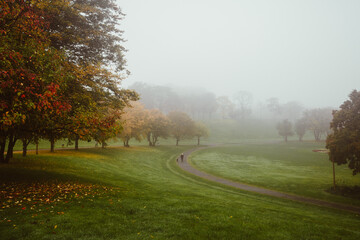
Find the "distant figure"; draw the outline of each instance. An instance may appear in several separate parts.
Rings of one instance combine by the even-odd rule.
[[[178,163],[178,158],[176,160]]]
[[[184,157],[184,153],[182,153],[181,156],[181,162],[183,162]]]

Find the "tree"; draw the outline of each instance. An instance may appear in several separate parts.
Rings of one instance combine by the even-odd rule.
[[[289,119],[290,121],[294,121],[301,116],[304,110],[303,106],[299,103],[295,101],[290,101],[286,103],[281,105],[281,116],[286,119]]]
[[[230,115],[234,108],[234,104],[231,102],[227,96],[221,96],[217,98],[217,102],[222,118],[224,119]]]
[[[44,16],[49,23],[48,33],[52,46],[59,50],[64,50],[68,57],[69,61],[78,65],[95,65],[99,63],[104,66],[114,66],[117,72],[125,71],[124,47],[120,44],[123,42],[122,35],[119,25],[124,15],[114,0],[104,0],[100,1],[88,0],[74,0],[70,1],[56,0],[37,1],[37,6],[45,12]]]
[[[329,149],[329,159],[333,165],[333,183],[335,188],[335,171],[334,164],[342,165],[343,164],[348,164],[348,167],[353,170],[353,176],[360,172],[360,91],[353,90],[349,96],[349,100],[347,100],[340,106],[340,110],[333,111],[333,118],[330,125],[333,133],[329,134],[326,141],[326,148]]]
[[[209,131],[207,127],[206,127],[204,123],[200,122],[197,122],[195,123],[194,136],[198,137],[197,138],[197,144],[199,147],[200,143],[200,139],[201,137],[205,137],[205,138],[209,136]]]
[[[303,118],[299,119],[295,122],[295,132],[298,136],[299,137],[299,141],[302,141],[304,135],[305,135],[307,128],[306,120]]]
[[[136,102],[132,102],[130,107],[128,107],[124,108],[122,116],[121,114],[120,124],[122,127],[122,129],[120,133],[117,137],[121,138],[123,141],[125,147],[130,147],[129,142],[130,138],[134,138],[138,141],[141,141],[145,134],[145,130],[144,132],[146,121],[146,111],[141,103]]]
[[[70,110],[71,106],[67,103],[62,94],[62,89],[66,84],[67,78],[61,71],[65,63],[63,53],[51,47],[44,31],[48,25],[43,18],[42,12],[29,1],[21,0],[14,0],[10,1],[1,1],[0,23],[2,27],[0,31],[0,118],[0,161],[8,163],[12,156],[13,148],[17,139],[24,136],[26,132],[39,132],[39,129],[34,129],[38,121],[45,119],[49,119],[49,116],[60,115]],[[8,142],[7,154],[5,158],[4,153],[6,142]]]
[[[193,138],[194,134],[194,125],[195,127],[193,120],[185,113],[181,112],[177,112],[173,111],[175,112],[171,112],[167,115],[171,123],[170,133],[176,140],[176,146],[178,146],[180,140]]]
[[[25,153],[27,145],[32,137],[37,141],[39,137],[50,139],[52,152],[57,139],[66,137],[75,140],[75,149],[79,139],[88,139],[92,136],[104,144],[106,139],[115,134],[118,130],[115,124],[119,116],[119,112],[132,101],[138,100],[138,95],[133,91],[121,89],[120,84],[123,78],[122,74],[126,73],[124,55],[125,50],[121,45],[121,32],[118,27],[118,21],[123,16],[113,0],[96,1],[86,0],[63,1],[59,0],[32,1],[20,0],[0,1],[0,21],[1,25],[0,34],[0,145],[0,162],[8,162],[12,155],[12,150],[17,139],[22,139]],[[8,147],[6,158],[4,155],[6,143]]]
[[[267,107],[271,113],[272,112],[274,115],[278,115],[282,113],[282,109],[278,98],[273,98],[275,97],[267,99]]]
[[[281,122],[277,124],[277,128],[279,135],[284,137],[285,142],[287,142],[288,138],[288,136],[292,136],[293,135],[292,126],[291,122],[286,119]]]
[[[91,134],[92,132],[92,137],[96,142],[101,144],[102,148],[105,148],[107,145],[106,141],[111,138],[115,137],[119,134],[121,130],[121,126],[117,123],[120,118],[120,114],[118,110],[116,109],[110,109],[110,108],[105,110],[97,116],[92,119],[93,122],[92,127]]]
[[[253,99],[252,94],[246,91],[238,91],[234,96],[236,107],[235,113],[236,113],[234,117],[240,119],[244,120],[243,119],[251,114],[251,106]]]
[[[152,109],[147,112],[145,123],[144,131],[149,144],[149,146],[155,146],[158,141],[159,137],[166,139],[169,136],[170,132],[170,122],[168,118],[162,113],[157,109]]]
[[[314,137],[316,141],[320,141],[322,137],[323,136],[327,136],[330,132],[330,124],[332,116],[331,115],[332,110],[329,108],[317,108],[319,109],[314,109],[308,110],[304,112],[304,117],[306,120],[308,129],[312,131],[314,135]]]

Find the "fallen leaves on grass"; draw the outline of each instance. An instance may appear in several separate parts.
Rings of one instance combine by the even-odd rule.
[[[2,183],[0,186],[0,209],[13,208],[18,208],[22,211],[33,210],[41,211],[42,206],[52,207],[59,203],[68,203],[74,200],[89,199],[106,194],[106,193],[118,190],[110,187],[93,184],[75,183],[53,183],[47,182],[45,183],[33,183],[29,184],[15,183]],[[65,212],[57,212],[58,215],[62,215]]]

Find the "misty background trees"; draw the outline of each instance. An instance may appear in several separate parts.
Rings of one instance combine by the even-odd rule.
[[[301,142],[306,135],[308,139],[312,135],[315,141],[323,141],[330,132],[330,122],[332,118],[331,114],[332,108],[322,108],[306,109],[301,103],[294,101],[283,102],[279,99],[275,97],[267,99],[265,102],[258,102],[250,92],[242,90],[238,90],[231,96],[222,95],[218,96],[214,93],[201,89],[193,89],[191,88],[153,85],[140,82],[137,82],[129,87],[140,94],[140,100],[147,109],[158,109],[165,114],[174,111],[185,113],[195,120],[200,120],[205,122],[207,127],[210,128],[213,135],[221,135],[225,138],[256,138],[262,137],[269,138],[274,138],[278,134],[285,138],[284,133],[279,134],[279,127],[286,119],[290,126],[289,131],[295,133]]]

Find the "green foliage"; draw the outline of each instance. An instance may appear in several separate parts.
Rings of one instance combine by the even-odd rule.
[[[331,123],[331,128],[334,132],[328,136],[326,146],[329,150],[329,160],[339,165],[344,164],[348,164],[348,167],[353,170],[353,176],[360,172],[360,92],[355,90],[349,95],[350,99],[346,101],[340,106],[340,110],[333,111],[333,119]]]

